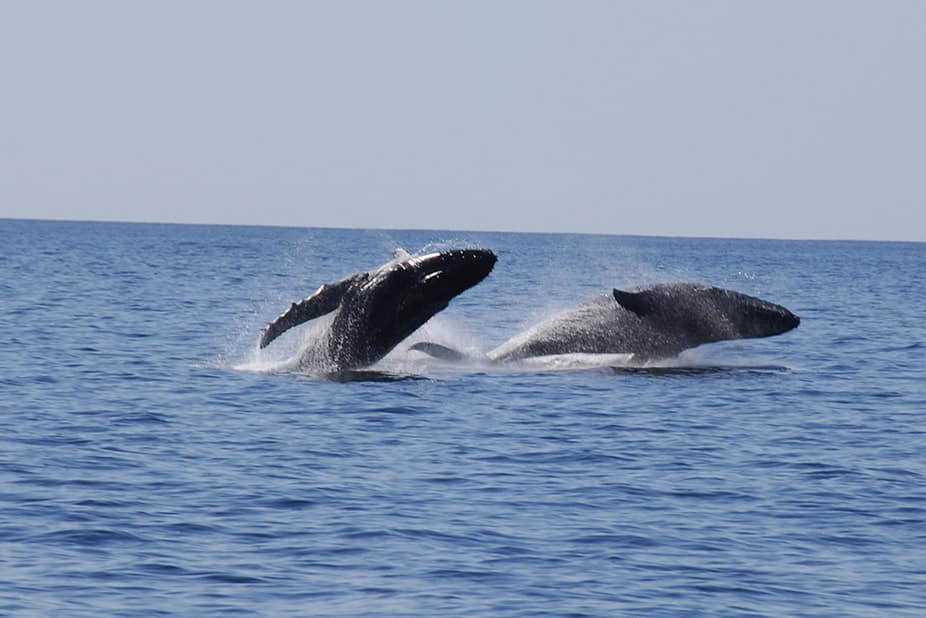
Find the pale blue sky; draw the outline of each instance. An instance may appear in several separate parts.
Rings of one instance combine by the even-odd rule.
[[[0,217],[387,228],[586,232],[653,235],[926,240],[926,1],[534,1],[244,2],[0,1]]]

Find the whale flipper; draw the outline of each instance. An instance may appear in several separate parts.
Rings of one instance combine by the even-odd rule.
[[[314,294],[298,302],[293,302],[289,309],[272,321],[263,329],[259,342],[259,348],[263,348],[289,329],[331,312],[338,308],[345,293],[349,287],[360,279],[366,277],[368,273],[361,273],[346,278],[334,283],[322,285]]]
[[[409,347],[409,350],[415,350],[429,355],[440,360],[451,361],[460,361],[467,358],[465,354],[459,351],[444,345],[431,342],[419,342]]]

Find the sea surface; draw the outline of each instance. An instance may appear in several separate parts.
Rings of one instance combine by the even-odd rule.
[[[926,612],[926,244],[698,239],[423,231],[388,231],[54,222],[0,220],[0,615],[21,616],[700,616],[925,616]],[[803,318],[799,329],[776,338],[711,344],[655,366],[634,368],[608,358],[564,357],[522,366],[448,365],[406,349],[411,342],[429,337],[483,353],[537,321],[611,289],[664,281],[697,281],[734,289],[785,305]],[[397,246],[416,252],[466,246],[489,247],[500,257],[493,272],[368,371],[337,381],[286,369],[314,327],[301,327],[259,353],[255,344],[263,324],[322,284],[387,262]]]

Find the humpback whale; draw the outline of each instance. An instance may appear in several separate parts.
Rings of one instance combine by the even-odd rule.
[[[268,324],[261,333],[259,347],[264,348],[287,330],[323,315],[333,313],[331,321],[318,337],[313,338],[301,354],[298,365],[302,370],[323,373],[341,373],[371,365],[381,359],[410,334],[447,306],[454,297],[483,280],[491,271],[496,261],[493,251],[482,249],[459,249],[414,256],[399,249],[395,259],[372,271],[354,274],[336,282],[323,285],[312,295],[291,305],[289,309]]]
[[[731,290],[691,283],[669,283],[627,290],[614,289],[612,293],[592,300],[540,323],[513,337],[485,355],[493,362],[510,362],[538,356],[580,353],[607,354],[633,354],[633,363],[674,357],[684,350],[708,343],[726,340],[765,337],[781,334],[798,326],[800,318],[784,307]],[[437,343],[419,342],[410,348],[447,360],[462,359],[462,353]]]

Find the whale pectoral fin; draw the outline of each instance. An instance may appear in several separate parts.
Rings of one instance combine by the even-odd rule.
[[[613,296],[620,306],[636,314],[641,317],[645,317],[653,313],[657,310],[650,301],[649,295],[639,292],[631,292],[620,290],[616,288],[613,291]]]
[[[259,342],[259,347],[264,348],[287,330],[335,310],[339,305],[345,293],[351,284],[367,276],[365,272],[331,284],[322,285],[314,294],[298,302],[293,302],[289,309],[272,321],[263,329]]]
[[[409,347],[409,350],[419,351],[441,360],[452,361],[459,361],[467,358],[464,354],[447,346],[430,342],[419,342]]]
[[[307,321],[314,319],[331,311],[337,307],[337,302],[332,303],[326,286],[322,286],[315,294],[301,301],[292,303],[288,310],[266,325],[261,334],[258,347],[264,348],[286,331]]]

